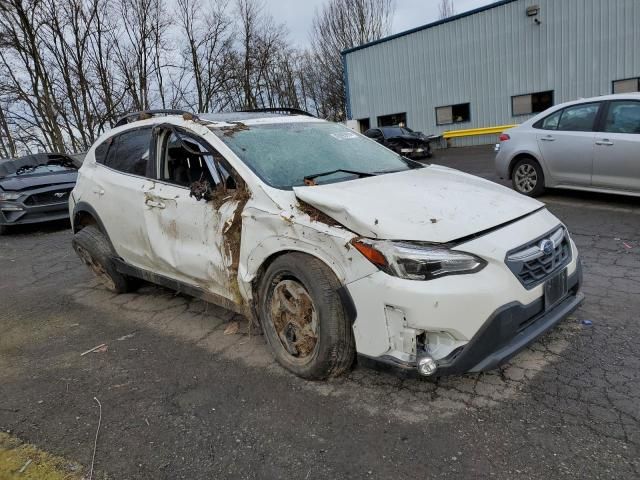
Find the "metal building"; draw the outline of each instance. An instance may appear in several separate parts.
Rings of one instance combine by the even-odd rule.
[[[640,0],[504,0],[484,7],[350,49],[343,52],[346,86],[348,119],[357,120],[359,129],[404,123],[409,127],[428,134],[517,124],[555,104],[584,97],[640,90]],[[494,134],[455,139],[457,145],[490,143],[496,140]]]

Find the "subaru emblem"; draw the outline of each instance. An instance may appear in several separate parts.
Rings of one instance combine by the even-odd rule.
[[[544,239],[540,244],[539,247],[545,255],[549,255],[553,253],[554,249],[554,245],[552,241],[548,239]]]

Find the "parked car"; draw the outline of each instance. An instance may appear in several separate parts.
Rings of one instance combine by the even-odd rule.
[[[431,142],[431,138],[425,135],[421,132],[416,132],[406,127],[395,126],[391,127],[380,127],[367,130],[364,134],[397,153],[413,159],[428,158],[432,158]]]
[[[565,226],[540,203],[499,185],[452,169],[411,161],[340,125],[308,116],[254,113],[179,115],[162,111],[142,114],[143,119],[125,123],[102,135],[88,153],[69,203],[76,252],[112,292],[125,292],[135,288],[141,278],[218,304],[259,321],[275,359],[287,369],[305,378],[316,379],[342,374],[352,365],[356,351],[361,358],[426,376],[489,370],[507,359],[566,317],[580,302],[581,268],[577,250]]]
[[[640,93],[629,93],[604,96],[565,103],[553,107],[518,126],[503,133],[497,146],[496,167],[500,177],[512,180],[514,189],[523,195],[536,196],[542,194],[545,188],[562,188],[640,196]]]
[[[69,195],[75,184],[77,176],[77,170],[81,162],[67,155],[54,153],[41,153],[0,161],[0,235],[13,225],[46,222],[68,218],[68,203]]]

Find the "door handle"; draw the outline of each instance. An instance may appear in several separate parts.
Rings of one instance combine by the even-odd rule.
[[[544,141],[553,141],[557,140],[553,137],[549,135],[545,137],[541,137],[541,140]]]
[[[105,192],[104,189],[95,189],[94,188],[93,193],[100,196],[104,195]]]
[[[608,139],[602,139],[595,142],[597,144],[595,145],[611,146],[615,144]]]
[[[146,199],[144,204],[151,208],[156,208],[163,209],[167,206],[162,202],[156,201],[150,199]]]

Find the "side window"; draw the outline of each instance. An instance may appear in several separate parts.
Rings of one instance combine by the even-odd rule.
[[[542,120],[537,122],[533,127],[548,130],[556,130],[558,126],[560,118],[562,114],[563,110],[560,110],[548,116]]]
[[[380,130],[376,129],[373,129],[369,130],[364,134],[368,137],[374,139],[380,139],[382,136],[382,134]]]
[[[95,159],[97,163],[104,164],[106,159],[107,154],[110,146],[113,142],[113,137],[110,137],[104,141],[98,146],[96,147],[95,152]]]
[[[113,143],[109,149],[107,157],[105,161],[105,165],[115,170],[140,176],[145,176],[148,163],[152,129],[148,128],[142,128],[125,132],[113,138]]]
[[[612,133],[640,134],[640,102],[634,101],[612,101],[609,106],[604,125],[604,131]]]
[[[593,131],[594,124],[597,116],[600,105],[600,103],[594,103],[590,104],[576,105],[564,109],[556,130],[569,131]]]
[[[184,135],[177,136],[175,132],[169,132],[165,138],[163,159],[160,169],[160,179],[169,183],[184,187],[189,187],[195,182],[207,180],[212,187],[220,182],[217,171],[215,182],[209,166],[213,166],[214,156],[210,150],[201,142],[190,136]],[[227,172],[221,170],[223,177]]]

